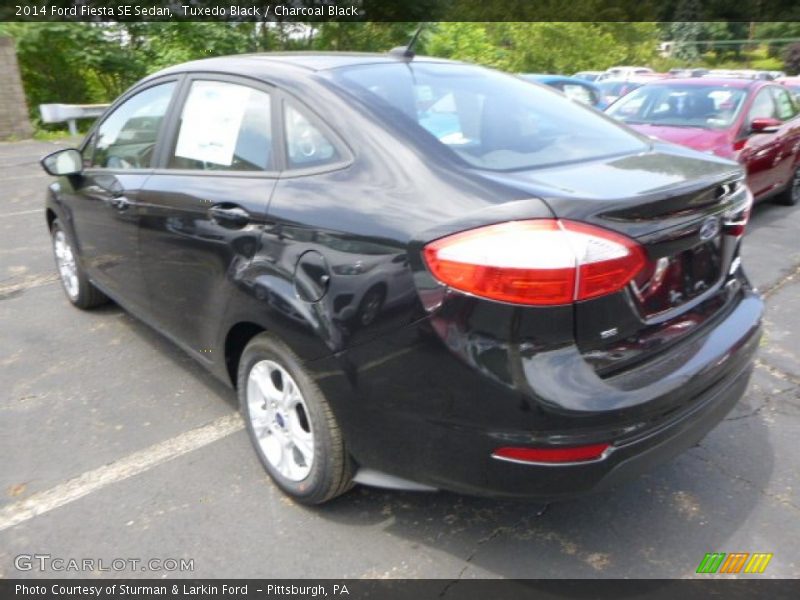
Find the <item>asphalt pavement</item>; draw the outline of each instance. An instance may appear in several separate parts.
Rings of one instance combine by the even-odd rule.
[[[70,307],[57,282],[43,211],[44,191],[49,179],[38,166],[39,157],[58,146],[53,142],[0,143],[0,557],[0,577],[124,577],[407,578],[582,578],[605,577],[657,578],[700,577],[694,572],[706,552],[768,552],[774,555],[762,577],[798,577],[800,528],[800,275],[800,207],[789,208],[766,203],[755,208],[743,248],[745,270],[767,298],[766,330],[754,377],[741,403],[700,445],[642,477],[610,492],[550,506],[541,516],[531,504],[464,497],[447,493],[406,493],[360,488],[318,509],[298,506],[278,492],[263,472],[235,413],[235,395],[169,342],[114,305],[86,313]],[[23,557],[36,554],[96,561],[89,572],[49,570],[42,572]],[[193,571],[143,570],[129,560],[192,561]],[[128,561],[122,570],[108,570],[114,558]]]

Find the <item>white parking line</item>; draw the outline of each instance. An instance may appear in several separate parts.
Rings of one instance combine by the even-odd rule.
[[[13,283],[4,283],[7,281],[13,281],[16,277],[11,277],[6,279],[0,280],[0,299],[6,296],[14,293],[20,290],[25,290],[34,288],[49,284],[59,280],[59,273],[49,273],[47,274],[29,275]]]
[[[23,211],[8,213],[0,213],[0,218],[15,216],[25,215],[37,213],[42,213],[42,209],[37,209],[33,210]]]
[[[7,529],[67,504],[114,483],[127,479],[175,458],[210,444],[242,429],[244,425],[239,415],[235,413],[218,419],[204,426],[194,429],[81,475],[45,491],[39,492],[25,499],[0,509],[0,531]]]
[[[3,180],[5,182],[10,181],[30,179],[41,179],[42,181],[46,181],[46,174],[38,173],[31,173],[23,175],[8,177],[4,177]],[[0,169],[4,168],[0,164]]]

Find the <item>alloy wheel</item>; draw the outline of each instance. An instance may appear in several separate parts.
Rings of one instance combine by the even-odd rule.
[[[301,391],[287,370],[272,360],[262,360],[253,365],[249,373],[246,392],[248,413],[256,440],[267,461],[282,477],[295,482],[301,481],[309,475],[314,461],[314,437],[307,407]]]
[[[63,230],[59,229],[55,233],[53,240],[53,246],[56,263],[62,283],[67,294],[73,301],[77,299],[79,294],[79,283],[77,267],[74,254]]]

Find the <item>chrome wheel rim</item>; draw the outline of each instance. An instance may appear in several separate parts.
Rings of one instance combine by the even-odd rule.
[[[71,247],[67,240],[64,232],[60,229],[56,231],[53,239],[53,243],[55,258],[62,284],[68,296],[73,300],[77,299],[79,292],[79,284],[75,257]]]
[[[270,360],[263,360],[256,363],[250,370],[247,385],[247,402],[248,414],[255,438],[262,453],[268,463],[282,476],[291,481],[297,482],[306,478],[311,470],[314,458],[314,437],[308,410],[303,396],[291,375],[279,364]]]

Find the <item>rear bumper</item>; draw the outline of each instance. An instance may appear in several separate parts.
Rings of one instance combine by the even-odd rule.
[[[657,465],[666,462],[699,442],[729,413],[746,391],[752,372],[752,366],[734,379],[727,385],[702,401],[699,406],[677,422],[661,431],[652,434],[642,441],[622,448],[613,466],[598,483],[596,489],[601,490],[642,474]]]
[[[752,371],[751,366],[732,380],[726,381],[702,398],[697,398],[691,410],[661,427],[634,441],[616,446],[603,459],[590,463],[565,466],[537,466],[499,462],[489,467],[489,493],[493,495],[537,498],[549,501],[567,498],[592,492],[604,490],[631,479],[669,460],[696,444],[725,417],[736,404],[746,390]]]
[[[319,365],[327,374],[318,382],[333,404],[354,459],[361,467],[434,488],[469,494],[554,501],[605,489],[668,460],[701,440],[735,405],[747,387],[761,334],[762,299],[745,285],[727,313],[695,337],[667,351],[660,359],[619,377],[601,379],[587,366],[577,365],[579,354],[573,345],[551,351],[526,353],[522,345],[464,345],[464,351],[483,357],[482,369],[442,345],[441,332],[429,323],[419,323],[394,337],[348,351],[333,377],[330,364]],[[613,449],[597,461],[556,465],[524,464],[491,457],[498,447],[574,446],[611,442]],[[514,386],[494,376],[506,364],[511,365],[506,374]],[[375,343],[385,346],[379,353]]]

